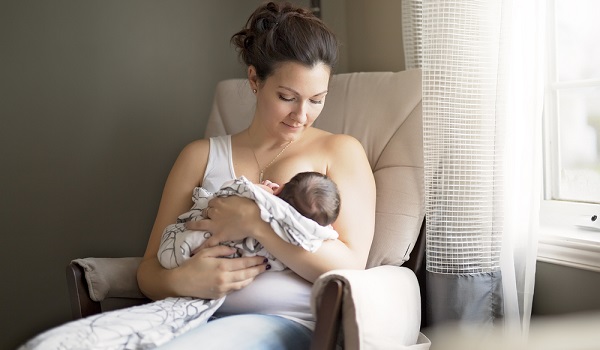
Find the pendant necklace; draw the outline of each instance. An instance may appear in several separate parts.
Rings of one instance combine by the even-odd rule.
[[[259,183],[263,183],[263,179],[264,171],[278,159],[291,144],[292,144],[293,140],[290,140],[281,150],[265,167],[261,168],[261,166],[256,155],[256,154],[252,148],[251,149],[252,152],[259,169]],[[248,134],[250,137],[249,130],[247,128]]]

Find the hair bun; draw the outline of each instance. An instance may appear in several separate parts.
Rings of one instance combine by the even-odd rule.
[[[268,31],[274,28],[278,22],[277,22],[276,18],[259,18],[258,20],[257,18],[255,25],[255,29],[259,32],[263,32]]]
[[[325,24],[308,10],[286,3],[270,2],[257,8],[247,21],[243,29],[232,36],[231,41],[237,48],[241,60],[248,66],[255,66],[259,79],[266,79],[273,71],[278,63],[289,61],[298,62],[310,67],[319,62],[324,63],[332,69],[337,60],[338,44],[334,34],[327,28]]]

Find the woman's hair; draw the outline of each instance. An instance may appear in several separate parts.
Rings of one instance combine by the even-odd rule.
[[[329,225],[335,221],[339,215],[341,203],[339,192],[335,183],[327,176],[317,172],[302,172],[297,174],[288,182],[284,185],[282,191],[277,195],[287,202],[297,210],[300,214],[313,220],[323,226]]]
[[[319,63],[323,63],[330,67],[332,71],[337,61],[338,49],[338,43],[335,36],[320,19],[306,9],[296,7],[288,3],[278,3],[270,2],[261,6],[251,15],[243,29],[232,36],[231,41],[236,47],[240,58],[247,66],[254,65],[259,80],[264,80],[271,75],[280,63],[292,61],[311,67]]]

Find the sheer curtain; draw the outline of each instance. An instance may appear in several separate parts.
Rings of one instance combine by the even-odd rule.
[[[423,101],[427,236],[427,320],[430,326],[452,320],[480,324],[502,324],[513,330],[527,330],[530,318],[535,270],[538,215],[541,184],[541,127],[543,84],[544,0],[403,0],[403,30],[407,68],[421,68],[423,72]]]

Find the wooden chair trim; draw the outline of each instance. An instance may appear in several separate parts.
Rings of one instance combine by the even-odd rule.
[[[72,316],[74,320],[97,314],[101,312],[101,303],[93,300],[89,297],[89,291],[87,283],[85,279],[83,268],[75,263],[72,262],[67,266],[66,271],[67,285],[69,294],[72,313]]]
[[[321,299],[317,308],[316,323],[311,344],[311,350],[331,350],[335,349],[342,316],[341,309],[342,302],[343,282],[337,279],[332,279],[325,285]]]

